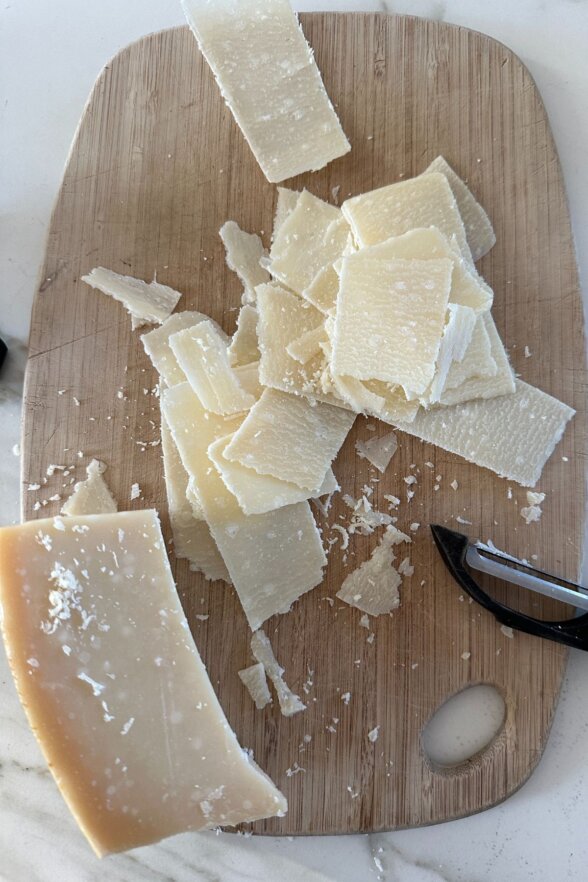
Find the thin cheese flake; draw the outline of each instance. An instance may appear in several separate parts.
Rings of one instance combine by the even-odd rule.
[[[316,495],[324,481],[327,471],[343,443],[355,419],[355,415],[339,408],[320,403],[312,405],[304,399],[267,388],[252,408],[223,453],[228,460],[239,463],[260,473],[293,483]]]
[[[485,210],[475,198],[465,183],[442,156],[438,156],[426,169],[425,173],[438,172],[445,176],[456,200],[464,225],[467,239],[474,261],[478,260],[491,250],[496,242],[496,237],[490,220]]]
[[[259,361],[260,355],[258,345],[257,330],[258,314],[256,309],[251,305],[243,305],[240,310],[237,319],[237,326],[228,348],[229,362],[232,367],[246,365]]]
[[[448,260],[387,260],[367,258],[360,252],[344,258],[335,322],[332,363],[332,372],[365,380],[374,379],[401,385],[405,390],[418,394],[424,392],[433,377],[443,331],[452,275],[452,263]]]
[[[326,559],[318,531],[307,502],[302,502],[260,515],[246,516],[241,510],[235,497],[229,492],[208,456],[208,449],[216,440],[234,432],[242,420],[242,416],[227,418],[205,411],[188,383],[177,385],[164,391],[161,398],[162,408],[185,468],[192,479],[212,535],[223,558],[252,630],[256,629],[273,614],[286,612],[297,598],[320,583]]]
[[[304,332],[301,336],[292,341],[286,348],[287,354],[301,364],[306,364],[317,355],[321,355],[322,351],[321,347],[328,339],[324,326],[320,325],[309,331]]]
[[[170,316],[182,295],[170,287],[162,285],[155,280],[150,283],[128,276],[121,275],[113,271],[100,267],[96,267],[88,274],[80,278],[83,282],[122,303],[131,316],[133,330],[147,324],[160,324]]]
[[[161,435],[164,473],[169,515],[176,557],[188,559],[192,570],[203,573],[206,579],[213,580],[221,579],[230,583],[230,578],[228,572],[203,516],[199,503],[196,515],[187,496],[188,482],[188,475],[183,466],[164,415],[161,415]]]
[[[418,228],[435,227],[450,241],[454,238],[463,257],[468,263],[472,263],[471,253],[467,244],[465,231],[455,198],[445,176],[439,173],[431,173],[383,187],[346,200],[341,208],[352,229],[355,238],[360,247],[370,246]]]
[[[272,236],[272,242],[274,241],[283,223],[293,210],[302,191],[294,191],[278,186],[276,189],[277,193],[276,210],[275,208]]]
[[[300,195],[294,208],[281,225],[272,245],[270,253],[270,271],[273,278],[301,295],[322,267],[340,257],[346,245],[349,229],[340,209],[325,202],[305,190]]]
[[[248,364],[239,366],[233,369],[238,382],[243,391],[249,395],[256,401],[260,398],[264,388],[260,383],[259,372],[259,361]]]
[[[245,289],[244,300],[250,303],[255,299],[254,290],[257,285],[270,281],[270,275],[260,262],[267,254],[258,235],[245,232],[233,221],[226,221],[218,233],[225,247],[227,266],[237,274]]]
[[[170,337],[169,342],[177,361],[206,410],[216,413],[227,415],[243,411],[251,407],[255,399],[240,386],[238,379],[230,364],[226,343],[211,322],[205,321],[193,327],[178,332]]]
[[[447,321],[445,326],[435,369],[435,374],[428,388],[421,398],[421,403],[428,405],[439,401],[447,383],[447,378],[452,365],[463,361],[468,348],[471,342],[476,323],[476,314],[471,308],[449,303],[447,313]]]
[[[58,786],[86,837],[99,856],[147,845],[171,835],[283,814],[287,801],[239,744],[220,706],[190,632],[172,576],[156,511],[147,510],[63,519],[59,528],[51,518],[0,530],[0,596],[3,612],[2,630],[19,695]],[[36,540],[39,530],[47,539],[50,551]],[[33,670],[28,660],[33,658],[39,663]]]
[[[515,392],[490,399],[479,399],[448,407],[431,408],[427,411],[421,410],[411,424],[398,423],[398,428],[476,464],[489,469],[524,486],[533,487],[539,479],[543,468],[562,436],[567,423],[575,413],[573,409],[547,394],[521,381],[515,380]]]
[[[376,616],[393,611],[400,605],[399,588],[402,582],[401,576],[392,564],[395,558],[393,547],[402,542],[412,542],[409,537],[390,525],[386,529],[379,543],[374,549],[369,559],[363,563],[347,576],[336,596],[340,599],[370,615]]]
[[[497,363],[493,357],[490,337],[486,327],[486,316],[478,315],[470,343],[463,358],[460,362],[454,361],[451,365],[446,378],[445,389],[451,389],[461,386],[472,378],[491,377],[496,376],[498,369]]]
[[[169,337],[181,330],[195,326],[201,321],[208,320],[207,316],[196,311],[183,311],[170,316],[161,326],[142,335],[141,340],[145,351],[159,374],[168,386],[186,381],[186,376],[178,364],[169,344]]]
[[[489,376],[473,377],[464,381],[461,385],[450,388],[446,387],[440,396],[440,403],[444,405],[453,405],[477,398],[493,398],[499,396],[511,394],[515,391],[515,377],[492,316],[488,313],[482,316],[485,328],[490,344],[491,357],[496,366],[495,374]]]
[[[260,380],[263,385],[286,392],[343,407],[348,407],[338,396],[324,390],[321,384],[321,378],[327,366],[326,358],[320,353],[303,365],[288,354],[288,347],[303,334],[323,326],[324,320],[322,313],[296,295],[275,284],[258,286],[257,293],[257,306],[259,314],[258,330],[260,354]]]
[[[297,695],[293,693],[283,678],[284,670],[278,663],[270,643],[269,639],[263,630],[258,630],[251,636],[251,649],[254,656],[264,668],[276,691],[281,711],[284,716],[291,716],[307,708]]]
[[[397,437],[393,431],[384,436],[371,438],[366,441],[358,440],[355,446],[358,455],[369,462],[383,475],[398,447]]]
[[[67,516],[77,516],[93,514],[105,514],[117,512],[117,503],[102,476],[107,465],[93,458],[86,468],[87,476],[86,480],[76,483],[73,492],[61,509],[61,513]]]
[[[225,100],[268,181],[276,183],[304,172],[317,170],[351,149],[326,92],[311,49],[287,0],[267,0],[262,4],[253,0],[182,0],[183,9],[201,50],[212,69]]]
[[[268,685],[264,666],[260,661],[244,669],[238,670],[238,675],[249,693],[257,709],[262,709],[268,705],[272,700]]]
[[[363,254],[386,259],[394,258],[407,259],[434,259],[447,258],[453,262],[453,270],[449,302],[470,307],[478,314],[490,309],[493,302],[493,291],[489,286],[477,273],[474,267],[464,259],[454,239],[449,240],[438,228],[432,227],[416,228],[365,249]]]
[[[295,484],[282,481],[267,475],[263,475],[236,462],[230,462],[224,455],[224,451],[233,436],[228,436],[214,442],[208,449],[208,456],[217,469],[227,489],[236,497],[243,512],[248,515],[260,514],[312,498],[310,491],[302,489]],[[315,496],[319,497],[331,494],[337,489],[338,485],[332,469],[329,469],[323,482]]]

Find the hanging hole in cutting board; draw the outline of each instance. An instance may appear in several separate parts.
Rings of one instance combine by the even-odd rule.
[[[440,706],[423,729],[421,740],[423,749],[431,765],[438,770],[454,769],[472,759],[490,746],[503,728],[506,716],[506,707],[503,695],[491,684],[479,684],[467,688],[453,695]]]

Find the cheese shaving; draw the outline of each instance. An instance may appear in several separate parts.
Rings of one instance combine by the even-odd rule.
[[[155,279],[150,284],[132,277],[121,275],[102,267],[96,267],[88,274],[80,278],[83,282],[122,303],[131,316],[133,330],[146,324],[160,324],[170,316],[182,295],[170,287],[159,284]]]
[[[282,714],[286,716],[291,716],[306,709],[305,705],[296,694],[294,694],[283,679],[284,670],[277,661],[268,638],[263,630],[256,630],[251,638],[251,649],[254,656],[264,668],[275,689]]]

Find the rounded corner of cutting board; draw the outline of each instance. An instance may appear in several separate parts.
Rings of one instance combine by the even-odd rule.
[[[545,746],[565,667],[566,649],[522,634],[506,639],[490,615],[463,602],[422,528],[410,549],[416,577],[404,588],[400,610],[372,622],[375,640],[369,645],[355,609],[334,610],[325,602],[345,573],[341,560],[332,558],[324,585],[302,598],[289,615],[271,620],[268,632],[293,688],[301,690],[311,668],[316,674],[307,712],[283,719],[275,709],[254,713],[233,673],[249,663],[248,632],[233,593],[191,574],[185,561],[171,560],[180,594],[201,652],[232,726],[289,798],[289,815],[253,824],[254,832],[278,835],[375,831],[431,824],[471,814],[504,800],[527,781]],[[83,465],[94,455],[108,464],[107,481],[123,506],[135,481],[143,488],[141,504],[159,508],[169,538],[158,448],[134,444],[158,439],[159,402],[143,390],[154,385],[155,375],[122,307],[80,283],[79,276],[99,263],[126,274],[157,278],[185,293],[178,307],[209,312],[228,329],[233,323],[241,288],[226,268],[218,228],[230,217],[251,231],[271,230],[274,188],[267,185],[229,113],[186,25],[143,38],[115,55],[98,78],[78,129],[53,215],[39,289],[34,305],[24,410],[23,482],[38,482],[49,464],[82,450],[75,477],[83,477]],[[391,468],[374,491],[375,506],[387,510],[380,494],[395,492],[412,462],[434,461],[446,484],[456,478],[464,493],[433,493],[424,467],[418,482],[424,509],[406,509],[406,519],[441,522],[455,517],[457,500],[476,530],[520,557],[540,547],[542,566],[575,580],[579,563],[584,507],[585,418],[583,317],[568,213],[559,165],[543,104],[516,54],[490,38],[446,23],[389,15],[314,13],[300,17],[354,149],[322,171],[295,179],[326,200],[338,184],[343,197],[421,172],[439,152],[465,177],[494,220],[498,243],[480,265],[496,291],[495,315],[517,369],[529,381],[576,407],[578,415],[548,465],[540,486],[549,493],[541,523],[525,528],[514,505],[506,503],[506,482],[428,445],[403,437]],[[474,682],[496,683],[512,705],[513,735],[464,774],[443,777],[429,770],[420,749],[420,733],[428,718],[449,695]],[[364,424],[359,419],[335,467],[344,491],[356,495],[370,476],[365,462],[355,458],[354,443]],[[26,517],[56,515],[62,502],[51,502],[34,512],[33,502],[56,488],[65,496],[58,474],[38,491],[25,494]],[[378,537],[359,537],[356,562],[367,556]],[[210,616],[206,623],[195,620],[203,598]],[[349,708],[341,706],[340,691],[354,694]],[[381,735],[374,746],[366,736],[378,724]],[[314,739],[304,753],[297,751],[309,731]],[[296,760],[307,772],[285,775]],[[464,647],[473,653],[466,665],[460,657]],[[526,343],[537,357],[524,359]],[[332,519],[345,512],[335,503]],[[336,717],[336,734],[326,727]]]

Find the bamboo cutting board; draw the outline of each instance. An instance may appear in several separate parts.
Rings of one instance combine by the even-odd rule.
[[[232,588],[206,582],[171,555],[177,584],[198,645],[225,710],[241,741],[285,792],[291,805],[287,817],[254,824],[256,833],[286,834],[372,831],[427,824],[467,815],[502,801],[526,780],[541,756],[550,728],[567,659],[563,647],[518,633],[509,640],[487,613],[464,601],[434,550],[427,524],[469,520],[468,532],[524,558],[536,553],[540,567],[574,580],[578,575],[584,514],[585,384],[582,313],[569,218],[558,159],[543,106],[529,73],[507,48],[482,35],[443,23],[383,15],[311,14],[300,19],[354,149],[322,171],[288,182],[330,200],[335,187],[341,199],[421,172],[439,152],[465,177],[492,217],[499,241],[480,267],[497,294],[493,313],[521,377],[574,406],[579,412],[545,470],[539,489],[547,493],[542,522],[527,527],[518,513],[526,494],[490,473],[404,435],[386,476],[370,484],[375,471],[355,455],[355,439],[371,437],[366,420],[360,417],[334,467],[344,491],[358,498],[365,483],[373,487],[373,507],[386,511],[385,493],[406,498],[405,475],[418,476],[415,499],[401,505],[398,527],[421,523],[409,553],[416,572],[403,584],[401,609],[372,621],[373,643],[359,623],[360,613],[332,599],[346,573],[368,557],[379,536],[355,538],[346,555],[334,544],[324,583],[266,626],[289,683],[308,703],[308,711],[286,720],[275,706],[257,712],[235,673],[250,663],[248,627]],[[151,391],[157,380],[126,312],[117,303],[83,285],[78,278],[96,265],[168,284],[185,293],[178,308],[203,310],[232,332],[240,296],[238,280],[226,268],[218,229],[229,218],[269,239],[277,190],[263,178],[186,27],[152,35],[125,49],[100,73],[73,144],[51,224],[41,281],[33,309],[24,411],[22,486],[40,481],[50,463],[74,465],[78,480],[94,455],[108,464],[107,479],[122,509],[156,506],[169,533],[159,447],[159,405]],[[421,750],[422,727],[448,696],[474,683],[495,684],[508,707],[504,728],[487,750],[452,771],[434,768]],[[69,492],[68,478],[57,472],[38,492],[23,492],[25,519],[58,514],[60,500],[34,509],[35,502]],[[340,499],[321,523],[326,540],[338,536],[328,526],[350,516]],[[555,616],[549,600],[533,598],[533,612]],[[132,483],[139,482],[143,497],[130,502]],[[375,744],[366,734],[380,726]],[[349,706],[340,698],[351,691]]]

